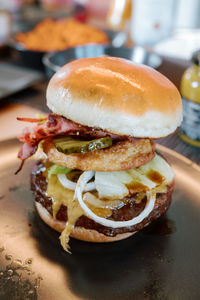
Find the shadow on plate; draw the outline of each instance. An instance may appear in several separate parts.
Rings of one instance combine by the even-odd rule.
[[[170,269],[172,266],[170,251],[170,240],[169,235],[174,233],[174,224],[166,216],[153,223],[151,227],[140,232],[128,239],[119,242],[98,244],[79,241],[74,239],[70,239],[70,245],[71,255],[63,251],[60,245],[59,238],[59,234],[50,228],[40,219],[38,215],[30,213],[29,218],[32,224],[30,233],[37,241],[37,246],[42,256],[61,265],[66,273],[66,283],[73,292],[82,299],[94,299],[99,300],[116,299],[132,299],[134,293],[137,300],[139,295],[149,298],[156,296],[160,299],[165,295],[162,284],[166,279],[170,273]],[[144,288],[144,294],[141,295],[141,287]],[[164,229],[157,230],[157,226]],[[165,234],[165,237],[160,237]]]

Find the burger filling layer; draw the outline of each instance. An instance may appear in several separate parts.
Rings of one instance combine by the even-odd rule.
[[[36,191],[36,201],[39,201],[49,211],[53,218],[66,222],[66,228],[61,235],[61,243],[66,251],[68,248],[68,242],[71,229],[75,226],[79,226],[96,230],[108,236],[113,236],[117,234],[141,229],[151,221],[164,213],[168,207],[170,202],[169,197],[172,191],[172,184],[174,173],[171,168],[162,157],[156,154],[155,158],[145,165],[138,168],[115,172],[83,172],[79,170],[71,170],[48,162],[43,166],[38,166],[32,175],[32,189]]]
[[[97,230],[109,236],[113,236],[119,233],[136,231],[165,212],[169,205],[169,198],[173,188],[174,173],[166,161],[159,155],[155,153],[154,142],[147,138],[137,138],[117,135],[97,128],[93,128],[77,124],[61,116],[49,113],[48,117],[37,119],[21,119],[19,120],[38,123],[32,128],[26,128],[20,139],[23,143],[18,155],[22,162],[18,172],[23,165],[24,161],[35,153],[40,143],[40,150],[36,154],[43,162],[42,166],[36,168],[32,175],[32,187],[36,195],[36,199],[49,211],[53,218],[66,222],[66,226],[60,237],[63,248],[68,251],[69,236],[75,225]]]
[[[38,123],[33,127],[25,127],[23,134],[19,139],[23,144],[18,154],[18,156],[22,162],[17,172],[16,173],[20,171],[26,159],[35,154],[38,148],[39,144],[43,143],[45,151],[49,157],[49,160],[72,168],[79,168],[82,170],[93,170],[104,170],[109,171],[125,169],[136,167],[146,163],[154,157],[154,143],[148,138],[143,139],[117,135],[97,128],[93,128],[75,123],[61,116],[53,114],[49,114],[48,117],[38,119],[22,118],[18,118],[18,120]],[[116,157],[119,162],[116,166]]]

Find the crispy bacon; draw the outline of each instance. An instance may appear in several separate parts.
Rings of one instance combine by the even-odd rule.
[[[38,124],[33,127],[25,127],[23,134],[19,139],[23,144],[18,154],[18,156],[22,161],[20,168],[16,173],[21,169],[25,160],[34,154],[37,150],[39,142],[48,138],[54,137],[58,135],[72,135],[96,138],[101,138],[106,136],[110,136],[114,140],[123,140],[128,138],[125,137],[109,133],[105,131],[78,124],[63,117],[55,114],[49,114],[47,118],[38,119],[20,118],[16,118],[21,121],[34,122],[38,122]],[[42,124],[39,122],[46,120],[46,122]]]
[[[31,156],[37,151],[38,145],[33,145],[28,143],[24,143],[21,148],[18,154],[18,157],[22,160],[20,165],[18,169],[15,173],[15,175],[21,170],[24,164],[25,160]]]
[[[18,122],[19,121],[30,122],[37,123],[42,122],[47,120],[47,117],[43,118],[31,118],[21,117],[17,117]]]

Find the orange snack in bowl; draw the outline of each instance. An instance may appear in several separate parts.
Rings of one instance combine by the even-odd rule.
[[[31,31],[24,33],[18,33],[15,38],[17,42],[22,43],[23,47],[29,50],[44,51],[57,51],[72,47],[89,43],[108,43],[109,40],[106,34],[102,31],[90,25],[84,24],[77,21],[73,19],[63,19],[58,21],[51,19],[46,19],[41,22]]]

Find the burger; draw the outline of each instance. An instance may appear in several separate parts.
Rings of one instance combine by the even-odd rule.
[[[91,242],[106,242],[117,241],[128,237],[140,230],[165,213],[169,207],[174,186],[174,172],[164,157],[155,150],[154,140],[168,135],[175,131],[182,121],[182,108],[180,95],[175,86],[165,77],[155,70],[144,65],[139,65],[125,59],[108,57],[77,59],[65,65],[52,77],[47,88],[47,105],[52,112],[46,117],[31,119],[17,118],[23,121],[36,122],[34,127],[25,129],[20,139],[23,143],[18,155],[22,161],[20,170],[25,160],[37,152],[38,161],[34,165],[31,176],[31,187],[34,192],[36,210],[43,221],[55,230],[61,232],[60,240],[64,250],[69,251],[69,237]]]

